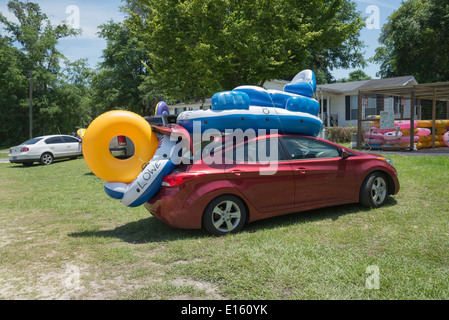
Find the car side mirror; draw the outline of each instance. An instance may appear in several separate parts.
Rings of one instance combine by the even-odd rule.
[[[349,155],[347,151],[343,149],[338,150],[340,151],[340,155],[342,159],[345,159],[349,157]]]

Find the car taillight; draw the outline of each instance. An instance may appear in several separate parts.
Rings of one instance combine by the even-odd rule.
[[[29,151],[29,148],[27,147],[23,147],[25,148],[21,148],[20,151],[21,152],[25,152]]]
[[[125,136],[117,136],[118,144],[120,146],[125,146],[127,145],[126,138]]]
[[[197,173],[177,173],[168,175],[163,178],[162,186],[171,187],[175,187],[180,185],[184,183],[189,180],[200,177],[206,175],[206,173],[201,173],[195,172]]]

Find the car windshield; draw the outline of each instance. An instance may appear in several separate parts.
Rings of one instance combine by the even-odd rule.
[[[35,138],[31,139],[21,144],[24,145],[30,145],[35,144],[41,140],[43,139],[41,138]]]
[[[177,116],[167,116],[167,123],[172,124],[176,124],[177,122]]]

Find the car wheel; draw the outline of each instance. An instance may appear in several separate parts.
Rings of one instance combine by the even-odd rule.
[[[360,195],[360,200],[361,204],[367,207],[374,208],[380,207],[386,202],[388,195],[388,187],[387,180],[384,174],[378,172],[374,172],[367,177],[362,185]]]
[[[40,159],[40,163],[43,165],[49,165],[53,162],[53,158],[54,159],[52,154],[50,153],[45,153],[41,155]]]
[[[230,195],[225,195],[217,198],[210,202],[203,215],[203,226],[212,235],[222,235],[239,232],[245,223],[247,214],[246,206],[240,198]]]

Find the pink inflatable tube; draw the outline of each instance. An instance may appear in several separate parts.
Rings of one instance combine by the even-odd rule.
[[[399,129],[410,129],[410,121],[408,120],[404,120],[400,121],[395,121],[394,124],[395,127],[398,126],[401,128]],[[414,121],[414,128],[417,128],[418,124],[418,121]]]
[[[443,141],[448,148],[449,146],[449,131],[447,132],[443,135]]]
[[[400,130],[406,129],[410,129],[410,121],[406,120],[402,120],[404,121],[395,121],[394,124],[394,128],[386,129],[374,128],[373,127],[372,132],[378,132],[384,134],[388,132],[394,131],[396,127],[399,127]],[[416,121],[414,121],[414,129],[417,128],[418,124],[418,122]]]
[[[388,145],[400,145],[402,142],[401,138],[397,138],[399,139],[389,140],[387,140],[386,143]]]
[[[409,143],[410,141],[410,136],[402,136],[401,139],[401,143]],[[414,136],[414,143],[420,142],[419,141],[419,136]]]
[[[368,145],[381,145],[385,142],[384,141],[383,139],[373,139],[365,138],[364,142],[365,141]]]
[[[376,131],[372,130],[374,131],[366,132],[364,135],[365,138],[372,139],[383,139],[383,133]]]
[[[418,128],[418,136],[426,136],[431,134],[431,130],[427,128]]]
[[[388,141],[400,140],[402,136],[402,133],[400,132],[399,131],[397,135],[395,131],[391,131],[393,132],[388,132],[384,134],[384,139]]]

